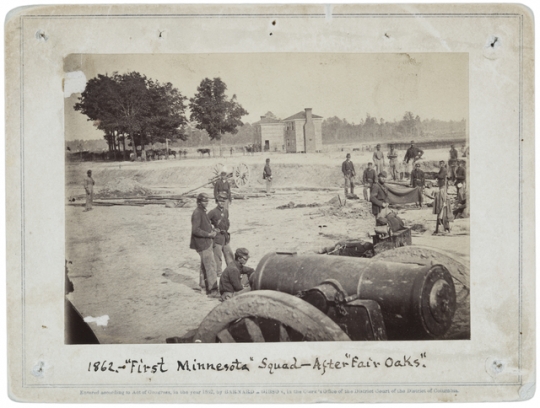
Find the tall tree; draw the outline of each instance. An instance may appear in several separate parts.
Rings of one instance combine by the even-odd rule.
[[[185,97],[170,83],[161,84],[146,77],[137,72],[129,72],[125,74],[101,75],[89,80],[74,109],[88,116],[88,120],[96,122],[99,129],[104,131],[106,140],[113,146],[117,146],[121,140],[125,149],[125,142],[126,136],[131,142],[135,157],[138,144],[144,149],[145,144],[166,139],[186,138],[183,130],[186,123],[185,114]]]
[[[220,140],[220,155],[222,138],[225,133],[236,134],[238,131],[238,127],[244,125],[240,118],[249,113],[237,102],[235,94],[230,100],[225,94],[227,88],[226,84],[219,77],[213,79],[205,78],[200,84],[194,97],[190,99],[189,107],[191,112],[190,119],[196,123],[197,129],[206,130],[211,140]]]

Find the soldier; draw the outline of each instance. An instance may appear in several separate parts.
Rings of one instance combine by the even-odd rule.
[[[374,183],[372,189],[371,188],[370,200],[372,203],[372,212],[376,219],[380,217],[385,217],[387,212],[388,202],[388,191],[386,186],[384,185],[386,180],[387,175],[385,171],[382,171],[378,176],[378,181]]]
[[[425,177],[424,173],[420,168],[420,163],[416,163],[415,165],[415,169],[412,171],[411,176],[411,187],[416,187],[420,188],[419,203],[415,204],[421,208],[423,204],[423,190],[425,182]]]
[[[271,193],[272,181],[272,172],[270,166],[270,159],[268,158],[267,157],[265,166],[263,172],[263,177],[266,181],[266,193]]]
[[[344,186],[345,198],[348,194],[349,185],[350,186],[351,194],[354,194],[354,183],[355,171],[353,163],[350,159],[351,157],[350,153],[346,153],[346,160],[342,164],[342,172],[344,176]]]
[[[451,144],[451,148],[449,152],[450,156],[450,158],[448,162],[449,171],[448,176],[449,179],[453,181],[455,180],[455,174],[458,164],[458,152],[455,148],[454,144]]]
[[[214,186],[214,197],[217,204],[218,200],[218,196],[220,193],[224,193],[227,195],[227,199],[224,204],[226,209],[228,210],[230,205],[232,202],[232,197],[230,185],[227,179],[227,175],[228,173],[226,167],[223,167],[220,173],[220,178],[216,182]]]
[[[424,153],[421,149],[414,146],[414,141],[411,141],[411,145],[406,152],[403,164],[406,165],[406,169],[411,173],[412,173],[412,168],[416,162],[417,161],[422,158],[422,157]],[[412,160],[411,164],[409,166],[409,162]]]
[[[437,176],[438,187],[447,189],[446,188],[447,171],[445,163],[442,159],[439,163],[440,170]]]
[[[389,160],[390,173],[394,181],[398,180],[399,175],[398,168],[398,158],[397,160],[398,155],[396,150],[395,149],[394,145],[390,145],[390,150],[387,156]]]
[[[224,192],[219,192],[217,199],[217,207],[212,210],[208,213],[208,217],[217,234],[214,238],[213,246],[213,250],[216,267],[216,272],[218,279],[221,275],[222,271],[222,258],[224,254],[226,265],[229,265],[233,260],[233,254],[229,244],[230,244],[230,235],[228,231],[230,226],[228,209],[224,206],[228,200],[228,195]]]
[[[196,250],[199,255],[201,260],[200,269],[200,288],[206,290],[206,294],[214,298],[219,297],[216,272],[216,267],[213,249],[213,239],[218,234],[214,230],[206,212],[209,200],[208,194],[204,193],[200,193],[197,198],[197,207],[194,211],[191,218],[192,229],[191,236],[190,248]]]
[[[439,225],[443,225],[444,231],[446,233],[450,233],[450,221],[453,221],[453,216],[448,197],[446,189],[446,186],[444,186],[439,188],[439,192],[435,196],[433,204],[433,214],[436,214],[437,218],[436,223],[436,227],[435,231],[433,235],[439,234]]]
[[[249,258],[249,251],[245,248],[238,248],[235,253],[235,260],[228,265],[221,276],[219,288],[221,295],[221,302],[243,293],[250,291],[249,286],[245,287],[242,285],[241,276],[243,274],[247,275],[249,280],[254,271],[254,269],[245,266]]]
[[[93,201],[93,191],[95,183],[93,178],[92,177],[92,171],[88,169],[87,173],[87,177],[85,178],[84,185],[85,190],[86,194],[86,199],[85,212],[90,211],[94,208],[92,207]]]
[[[458,202],[464,201],[466,199],[465,195],[466,181],[466,171],[464,167],[465,163],[466,162],[462,160],[460,161],[459,162],[459,166],[456,171],[456,180],[457,194],[457,198]]]
[[[376,173],[374,169],[372,167],[372,162],[368,163],[368,167],[364,170],[363,177],[363,183],[364,187],[363,192],[364,198],[366,201],[370,201],[370,191],[373,185],[377,180]]]
[[[375,170],[377,174],[381,173],[384,169],[385,163],[384,157],[384,153],[380,150],[382,145],[378,144],[377,143],[376,148],[376,149],[373,154],[373,161],[375,168]]]

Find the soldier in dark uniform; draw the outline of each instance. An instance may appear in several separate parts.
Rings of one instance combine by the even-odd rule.
[[[439,164],[440,168],[439,172],[437,176],[438,187],[441,188],[446,188],[447,171],[446,166],[444,161],[440,161]]]
[[[235,257],[234,262],[231,262],[224,271],[220,280],[219,288],[221,296],[221,301],[224,301],[237,295],[250,291],[250,287],[243,287],[241,276],[242,274],[247,275],[249,280],[254,271],[254,269],[245,266],[249,258],[249,251],[245,248],[238,248],[235,253]]]
[[[364,190],[363,188],[364,199],[367,201],[371,200],[370,199],[370,188],[371,190],[373,184],[377,181],[376,173],[374,169],[372,167],[372,162],[368,163],[368,167],[364,170],[363,177],[362,182],[363,180]]]
[[[217,233],[218,234],[214,237],[213,250],[216,266],[217,277],[220,277],[222,272],[222,259],[225,258],[226,265],[229,265],[233,260],[234,255],[230,246],[230,233],[228,232],[230,225],[228,209],[226,207],[226,203],[228,199],[227,193],[223,192],[220,192],[217,198],[217,207],[210,211],[208,214],[210,221]]]
[[[409,167],[409,163],[412,159],[411,167],[413,167],[416,161],[420,159],[423,155],[425,153],[421,149],[414,146],[414,141],[411,141],[411,145],[407,150],[405,155],[403,165],[404,163],[411,174],[413,169]]]
[[[460,161],[459,166],[456,171],[456,180],[457,194],[457,198],[458,202],[464,201],[466,199],[465,195],[466,181],[466,171],[464,167],[465,163],[464,161]]]
[[[411,187],[416,187],[420,188],[420,199],[419,203],[416,204],[422,207],[423,203],[423,190],[425,183],[425,176],[424,172],[420,169],[420,163],[416,163],[415,165],[415,169],[412,171],[411,176]]]
[[[225,208],[228,210],[231,203],[232,203],[232,199],[231,188],[229,183],[227,179],[227,171],[224,166],[220,174],[220,178],[216,182],[214,186],[214,197],[217,204],[218,200],[218,196],[222,193],[224,193],[228,196],[224,204]]]
[[[455,175],[458,164],[458,152],[455,148],[454,144],[452,144],[449,152],[450,154],[450,159],[448,162],[449,171],[448,174],[448,179],[455,181]]]
[[[384,216],[386,212],[386,208],[388,207],[388,191],[386,186],[384,185],[387,177],[386,171],[382,171],[378,176],[377,182],[373,184],[370,195],[370,200],[372,204],[372,212],[376,219],[380,216]]]
[[[351,194],[354,194],[354,178],[356,174],[353,163],[350,159],[351,155],[347,152],[346,159],[342,164],[342,172],[344,176],[344,181],[345,183],[344,188],[345,196],[349,195],[348,194],[348,189],[350,185]]]

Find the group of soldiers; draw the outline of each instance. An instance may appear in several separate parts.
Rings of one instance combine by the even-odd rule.
[[[433,200],[433,213],[437,215],[437,225],[434,233],[439,234],[439,226],[443,227],[446,233],[450,232],[449,222],[454,214],[451,208],[447,190],[449,183],[455,185],[457,192],[457,208],[464,209],[466,202],[465,188],[466,184],[466,178],[465,161],[458,159],[458,152],[452,143],[448,165],[443,159],[439,163],[439,171],[436,177],[437,181],[438,191],[434,196],[430,196]],[[365,200],[372,203],[372,212],[376,219],[386,216],[389,204],[388,195],[388,189],[385,185],[388,175],[384,169],[386,166],[384,154],[381,150],[381,146],[377,145],[373,155],[373,161],[369,162],[362,175],[363,195]],[[394,181],[401,180],[406,174],[410,172],[410,187],[420,189],[419,200],[416,205],[422,208],[424,200],[424,188],[426,187],[425,174],[419,161],[424,154],[423,150],[415,146],[414,141],[411,141],[411,145],[406,152],[403,161],[403,165],[408,172],[398,172],[399,161],[395,147],[391,145],[388,155],[390,175]],[[349,152],[342,164],[342,172],[344,176],[344,191],[346,196],[350,193],[354,196],[354,182],[356,175],[355,169]],[[467,151],[463,151],[464,156]]]

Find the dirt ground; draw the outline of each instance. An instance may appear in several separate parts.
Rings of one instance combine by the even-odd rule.
[[[83,212],[83,207],[72,205],[85,202],[80,198],[66,207],[66,257],[69,261],[69,275],[76,290],[68,296],[84,317],[110,317],[106,326],[91,325],[101,343],[164,343],[167,337],[180,336],[197,327],[206,314],[219,304],[218,300],[208,298],[198,290],[199,258],[196,252],[189,249],[191,213],[195,207],[195,200],[180,208],[167,208],[163,205],[95,207],[92,212]],[[338,208],[328,203],[343,191],[340,167],[345,153],[339,151],[320,155],[270,155],[275,177],[276,195],[233,201],[230,210],[232,246],[249,248],[251,256],[248,266],[254,267],[265,254],[278,250],[313,253],[340,240],[356,238],[368,240],[367,233],[372,231],[375,221],[370,212],[370,204],[360,200],[348,200],[346,207]],[[93,169],[97,193],[113,180],[123,178],[135,181],[155,192],[181,193],[206,182],[213,176],[212,169],[218,162],[230,166],[245,162],[251,170],[250,191],[258,191],[263,187],[262,170],[267,155],[237,156],[221,158],[174,160],[145,163],[85,163],[68,165],[66,171],[66,197],[76,197],[84,195],[82,184],[87,168]],[[436,220],[430,208],[419,209],[409,206],[398,211],[409,226],[416,225],[413,244],[440,248],[469,263],[468,220],[456,220],[451,236],[431,236]],[[456,315],[460,333],[454,333],[455,337],[462,337],[469,329],[468,306]],[[370,153],[354,152],[353,159],[358,168],[372,157]],[[427,160],[446,159],[447,151],[427,151]],[[318,207],[276,209],[291,202],[298,204],[319,203]],[[458,301],[468,303],[468,293],[458,293]],[[324,188],[313,192],[308,187]],[[210,192],[209,187],[197,190]],[[361,197],[362,191],[359,186],[357,192]]]

